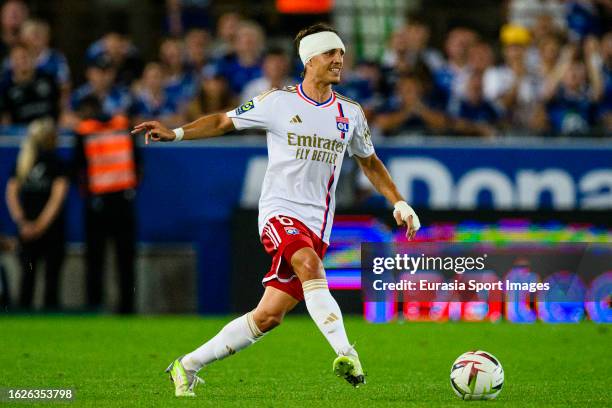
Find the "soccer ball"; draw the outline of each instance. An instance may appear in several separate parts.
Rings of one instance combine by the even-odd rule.
[[[456,395],[465,400],[495,399],[500,392],[504,383],[504,372],[499,360],[489,353],[481,350],[477,350],[464,353],[456,359],[451,368],[450,379],[451,386]]]

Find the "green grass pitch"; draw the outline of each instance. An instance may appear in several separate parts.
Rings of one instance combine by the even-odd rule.
[[[612,327],[588,322],[572,325],[463,323],[397,323],[380,325],[368,324],[359,317],[345,318],[350,339],[355,342],[367,375],[367,385],[356,390],[331,374],[331,366],[334,355],[324,338],[307,316],[291,316],[277,329],[250,348],[204,369],[201,373],[207,384],[198,386],[196,399],[184,401],[174,398],[172,385],[163,371],[174,358],[191,350],[216,333],[229,318],[167,317],[135,318],[59,316],[14,316],[0,318],[0,387],[31,388],[72,387],[76,389],[76,401],[61,406],[122,407],[134,406],[263,407],[441,407],[470,405],[499,407],[588,406],[612,406]],[[465,351],[478,348],[486,350],[499,357],[505,370],[506,382],[497,401],[462,402],[453,393],[449,384],[449,370],[454,359]],[[50,405],[23,403],[14,406]]]

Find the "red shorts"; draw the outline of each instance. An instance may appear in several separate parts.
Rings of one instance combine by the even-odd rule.
[[[295,252],[302,248],[309,247],[313,249],[322,260],[328,246],[321,239],[299,220],[286,216],[276,216],[269,219],[263,229],[261,240],[267,253],[272,256],[272,263],[270,269],[262,281],[264,286],[272,286],[286,293],[300,301],[304,299],[302,285],[291,266],[291,258]]]

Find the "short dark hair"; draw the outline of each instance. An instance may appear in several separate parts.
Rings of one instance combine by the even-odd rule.
[[[299,31],[294,40],[295,47],[299,55],[299,45],[302,39],[307,36],[316,33],[329,31],[334,33],[338,35],[339,33],[332,26],[328,24],[323,22],[319,22]],[[301,74],[302,79],[305,75],[306,69],[305,66]]]

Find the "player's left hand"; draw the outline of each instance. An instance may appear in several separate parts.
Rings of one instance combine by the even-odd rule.
[[[420,221],[417,215],[410,205],[409,205],[404,201],[398,201],[394,207],[393,215],[395,219],[398,226],[407,225],[406,237],[408,240],[412,240],[421,226]]]

